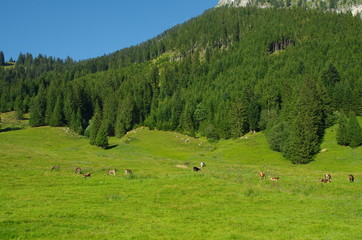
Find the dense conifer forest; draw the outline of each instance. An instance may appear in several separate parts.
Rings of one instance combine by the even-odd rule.
[[[222,8],[207,10],[203,15],[179,25],[144,43],[101,57],[75,63],[72,59],[62,60],[44,56],[34,57],[30,54],[20,54],[13,68],[0,67],[0,112],[16,110],[19,118],[30,111],[30,126],[68,126],[79,134],[89,137],[92,144],[107,148],[107,136],[121,137],[134,127],[143,125],[153,129],[182,132],[194,136],[205,136],[210,139],[238,138],[249,132],[265,131],[271,148],[282,153],[293,163],[309,163],[319,151],[326,127],[343,120],[348,114],[350,124],[345,124],[346,128],[354,128],[360,134],[347,142],[341,137],[340,144],[356,146],[362,145],[360,125],[352,119],[362,114],[362,20],[351,15],[296,8],[288,9]]]

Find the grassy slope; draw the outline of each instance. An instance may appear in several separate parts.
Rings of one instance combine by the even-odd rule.
[[[323,148],[329,148],[326,152],[319,154],[316,161],[306,166],[291,165],[278,154],[269,150],[263,134],[256,134],[244,139],[222,141],[216,144],[202,143],[202,139],[195,139],[185,142],[188,137],[181,134],[140,129],[133,131],[122,139],[110,138],[113,148],[105,151],[89,145],[88,140],[68,133],[62,128],[42,127],[0,132],[0,178],[2,182],[0,192],[0,239],[202,239],[360,239],[362,226],[362,202],[361,192],[362,148],[354,149],[336,146],[333,128],[328,130]],[[266,171],[268,176],[281,176],[280,182],[260,181],[256,175],[257,171]],[[91,178],[85,179],[73,172],[77,165],[93,174]],[[333,180],[332,184],[323,184],[317,181],[327,172],[332,174]],[[200,161],[206,162],[207,166],[202,173],[191,172],[191,167],[198,165]],[[126,168],[133,169],[135,178],[125,178],[120,171]],[[107,176],[105,171],[114,167],[120,170],[116,177]],[[348,173],[354,173],[356,181],[353,185],[347,181]],[[190,162],[188,169],[182,169],[174,166]],[[50,172],[52,165],[61,165],[60,171]]]

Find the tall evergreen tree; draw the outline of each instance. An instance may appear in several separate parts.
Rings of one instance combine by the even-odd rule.
[[[346,114],[342,113],[339,117],[339,125],[337,129],[336,140],[339,145],[348,146],[350,142],[350,137],[348,134],[348,118]]]
[[[297,164],[305,164],[310,162],[314,159],[314,155],[318,153],[320,149],[320,141],[313,120],[309,115],[305,114],[298,114],[293,123],[291,129],[286,148],[285,155],[292,163]]]
[[[249,130],[248,117],[248,113],[247,108],[240,99],[237,99],[231,104],[228,118],[229,120],[232,137],[237,138],[242,136],[248,132]]]
[[[349,144],[352,148],[355,148],[362,145],[362,130],[355,115],[352,113],[349,118],[347,131],[349,136],[350,141]]]
[[[103,122],[100,127],[96,137],[95,144],[95,145],[104,149],[106,149],[108,146],[108,139],[107,135],[108,131],[108,124],[105,122]]]
[[[46,102],[46,95],[45,88],[42,84],[39,89],[38,94],[35,98],[33,98],[32,104],[30,110],[30,117],[29,124],[34,127],[41,126],[45,124],[45,120]]]
[[[4,66],[5,64],[5,59],[3,51],[0,51],[0,66]]]
[[[116,125],[116,135],[117,137],[121,137],[125,135],[127,131],[131,130],[132,124],[133,114],[133,103],[131,99],[130,95],[124,99],[119,103],[117,116]]]
[[[93,118],[92,119],[90,129],[90,144],[95,145],[96,145],[96,140],[98,133],[99,130],[101,126],[102,122],[102,115],[101,110],[98,103],[96,103],[96,105]]]
[[[57,127],[57,126],[61,126],[63,123],[63,117],[62,108],[63,110],[62,101],[63,103],[62,97],[60,94],[57,98],[56,104],[55,105],[54,110],[50,118],[50,126]]]

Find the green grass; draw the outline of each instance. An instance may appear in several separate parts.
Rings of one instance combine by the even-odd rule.
[[[68,132],[63,128],[53,128],[47,127],[29,128],[23,120],[21,127],[0,131],[0,239],[279,239],[361,239],[362,219],[362,148],[353,149],[339,146],[335,143],[335,128],[328,129],[322,148],[329,149],[318,155],[315,161],[308,165],[292,165],[278,153],[269,150],[264,135],[259,133],[235,140],[226,140],[211,144],[204,139],[196,139],[176,133],[149,130],[141,128],[134,130],[121,139],[111,138],[109,143],[114,147],[105,151],[90,145],[87,139]],[[255,175],[260,171],[265,171],[269,177],[280,176],[279,182],[262,181]],[[93,177],[85,179],[73,172],[78,165],[85,172],[91,172]],[[202,160],[208,165],[201,173],[192,172],[191,167],[199,165]],[[326,173],[330,173],[333,178],[333,183],[323,184],[318,181]],[[10,116],[1,114],[2,119],[9,126],[15,123]],[[106,175],[106,171],[113,168],[119,169],[116,177]],[[133,177],[125,177],[122,171],[127,168],[135,172]],[[355,174],[356,183],[348,183],[349,173]],[[53,165],[60,165],[60,171],[50,171]],[[189,163],[187,170],[175,167]]]

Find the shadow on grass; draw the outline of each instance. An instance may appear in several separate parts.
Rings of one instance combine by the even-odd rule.
[[[7,127],[9,128],[0,129],[0,133],[4,132],[8,132],[17,130],[21,130],[23,128],[17,127]]]
[[[120,145],[115,144],[117,145],[112,145],[107,147],[106,150],[112,149],[118,147]]]

